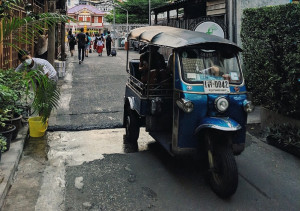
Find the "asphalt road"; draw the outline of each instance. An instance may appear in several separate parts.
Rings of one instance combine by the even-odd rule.
[[[126,55],[124,51],[118,51],[117,57],[98,57],[95,53],[88,57],[82,65],[78,64],[76,58],[70,58],[66,77],[60,81],[62,96],[61,107],[51,115],[50,123],[50,131],[47,135],[47,159],[43,159],[43,154],[37,158],[35,150],[26,148],[28,152],[23,156],[19,167],[19,171],[3,210],[52,210],[147,210],[300,210],[300,162],[298,158],[281,151],[248,134],[246,142],[246,148],[242,155],[236,157],[239,171],[239,184],[236,194],[228,200],[222,200],[213,193],[205,180],[205,172],[203,163],[198,159],[191,157],[177,160],[170,156],[142,130],[139,140],[139,153],[124,153],[123,139],[124,129],[115,129],[121,126],[122,121],[124,86],[126,81],[125,62]],[[133,53],[131,57],[138,58],[139,54]],[[116,128],[104,130],[100,128]],[[18,198],[18,202],[13,201]]]
[[[101,57],[94,53],[89,54],[89,57],[84,60],[83,64],[79,65],[77,55],[68,59],[67,74],[64,79],[60,81],[61,87],[61,105],[52,116],[50,119],[49,128],[50,131],[71,131],[108,128],[117,128],[122,126],[123,110],[123,99],[125,91],[125,86],[127,78],[126,67],[126,51],[122,50],[119,50],[116,57],[108,56],[104,53]],[[133,51],[130,54],[130,58],[139,58],[139,54]]]

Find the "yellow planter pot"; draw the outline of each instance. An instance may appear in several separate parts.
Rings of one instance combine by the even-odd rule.
[[[30,136],[33,137],[40,137],[44,136],[46,129],[47,131],[48,124],[48,120],[44,125],[41,119],[43,117],[38,116],[36,117],[30,117],[28,121],[29,123],[29,128]]]

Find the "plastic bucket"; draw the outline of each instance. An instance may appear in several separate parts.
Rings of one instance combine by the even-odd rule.
[[[30,136],[33,137],[40,137],[44,136],[46,129],[47,131],[48,124],[48,120],[44,125],[41,119],[41,116],[36,116],[38,117],[30,117],[28,120],[29,124],[29,128]]]

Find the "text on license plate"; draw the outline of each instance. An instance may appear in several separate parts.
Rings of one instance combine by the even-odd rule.
[[[205,93],[228,93],[230,92],[229,85],[229,81],[227,80],[210,80],[208,81],[204,81],[204,89]]]

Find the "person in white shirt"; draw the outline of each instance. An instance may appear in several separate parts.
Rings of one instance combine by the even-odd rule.
[[[46,60],[38,58],[32,58],[30,54],[30,53],[25,50],[20,50],[18,53],[18,57],[19,59],[22,63],[17,67],[15,71],[17,72],[33,70],[40,70],[51,80],[55,82],[59,81],[58,80],[57,72],[56,71],[52,65]]]

